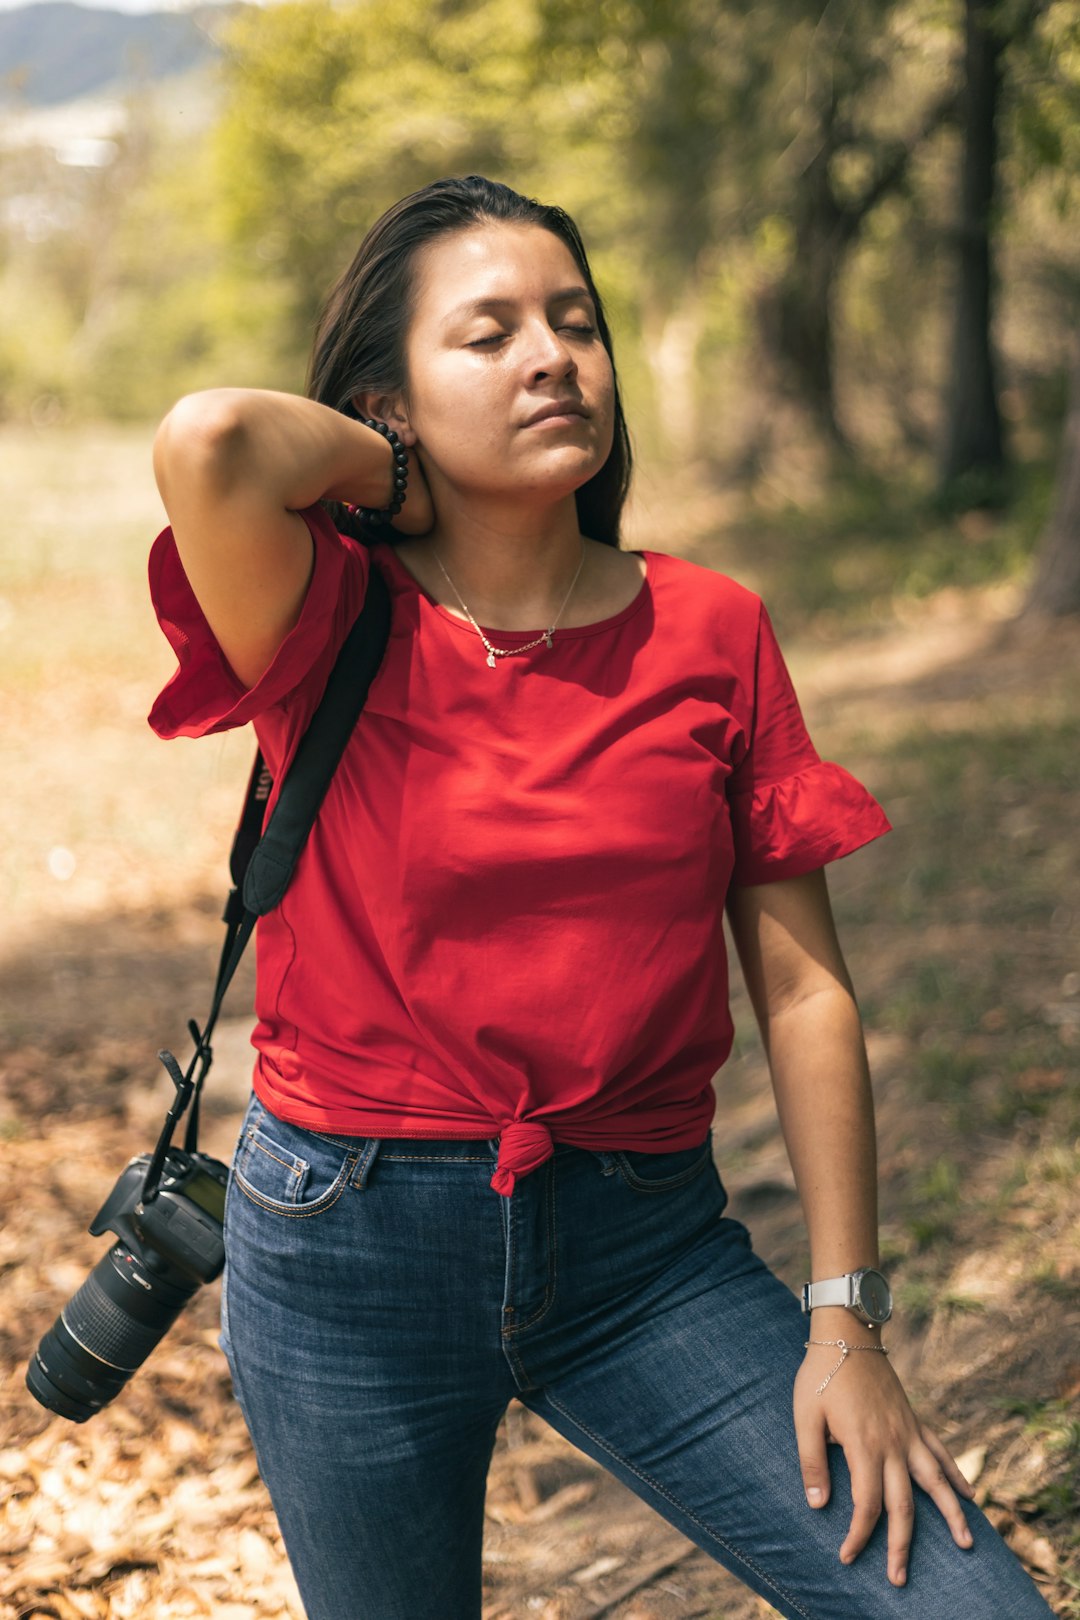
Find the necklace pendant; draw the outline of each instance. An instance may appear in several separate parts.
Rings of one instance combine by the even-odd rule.
[[[544,638],[547,648],[551,649],[553,644],[552,639],[552,634],[550,630],[544,632]]]
[[[488,667],[493,668],[496,666],[496,659],[493,651],[489,650],[486,661]]]

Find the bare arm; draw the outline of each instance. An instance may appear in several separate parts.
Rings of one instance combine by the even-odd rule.
[[[392,481],[392,453],[383,437],[335,410],[299,396],[265,390],[222,388],[185,395],[163,419],[154,441],[153,468],[183,566],[208,622],[235,674],[247,687],[257,682],[299,616],[313,570],[313,541],[298,511],[325,497],[378,507],[388,503]]]
[[[728,917],[768,1057],[780,1121],[807,1224],[813,1281],[878,1263],[877,1180],[873,1103],[861,1022],[833,922],[823,870],[797,878],[730,891]],[[918,1421],[894,1372],[882,1354],[851,1354],[820,1396],[817,1387],[837,1361],[836,1349],[811,1347],[796,1380],[793,1399],[802,1474],[810,1506],[824,1506],[831,1489],[825,1443],[830,1439],[842,1445],[851,1475],[854,1513],[839,1556],[848,1563],[865,1547],[884,1505],[889,1515],[888,1577],[896,1586],[904,1583],[913,1516],[912,1478],[932,1496],[960,1546],[972,1545],[956,1492],[970,1498],[974,1494],[940,1439]],[[843,1340],[848,1344],[880,1344],[880,1329],[867,1327],[842,1306],[813,1310],[806,1339]]]
[[[860,1018],[832,918],[823,870],[800,878],[731,891],[728,914],[745,979],[768,1056],[779,1117],[806,1220],[813,1278],[824,1278],[878,1263],[876,1147],[872,1093]],[[843,1306],[814,1311],[815,1326],[861,1327]]]

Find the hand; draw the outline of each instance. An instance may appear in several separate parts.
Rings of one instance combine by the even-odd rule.
[[[811,1507],[824,1506],[831,1490],[825,1444],[831,1439],[842,1446],[850,1473],[854,1512],[838,1557],[847,1564],[853,1561],[868,1541],[884,1506],[888,1516],[887,1579],[896,1586],[904,1585],[914,1518],[913,1480],[933,1498],[959,1547],[971,1547],[972,1539],[956,1492],[973,1499],[974,1491],[939,1438],[919,1422],[886,1356],[876,1351],[852,1350],[820,1396],[815,1392],[842,1354],[836,1347],[811,1346],[797,1375],[794,1388],[794,1415],[803,1481]],[[876,1342],[854,1322],[845,1332],[814,1333],[813,1337],[844,1338],[848,1344]]]

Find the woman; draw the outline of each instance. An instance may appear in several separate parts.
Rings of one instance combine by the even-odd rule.
[[[618,548],[630,457],[605,318],[577,231],[565,214],[473,176],[434,183],[396,205],[374,226],[330,296],[315,341],[308,397],[226,388],[184,397],[164,419],[154,467],[170,521],[151,552],[152,599],[181,664],[149,717],[159,736],[201,735],[251,721],[275,780],[282,778],[376,567],[393,602],[389,648],[284,902],[259,924],[254,1086],[229,1180],[221,1340],[310,1620],[472,1620],[480,1614],[483,1507],[488,1464],[501,1414],[518,1397],[786,1615],[1024,1617],[1050,1610],[981,1512],[945,1444],[914,1415],[880,1342],[890,1299],[878,1265],[873,1108],[859,1019],[830,914],[823,866],[889,830],[880,806],[844,770],[817,757],[760,599],[719,574],[662,552]],[[753,1252],[746,1227],[730,1218],[712,1154],[713,1078],[732,1045],[722,924],[725,906],[767,1049],[783,1129],[807,1221],[815,1295],[809,1314]]]

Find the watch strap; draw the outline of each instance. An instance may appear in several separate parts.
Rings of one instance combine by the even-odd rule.
[[[807,1312],[820,1306],[842,1306],[850,1309],[852,1302],[852,1285],[853,1273],[805,1284],[803,1291],[803,1310]]]

